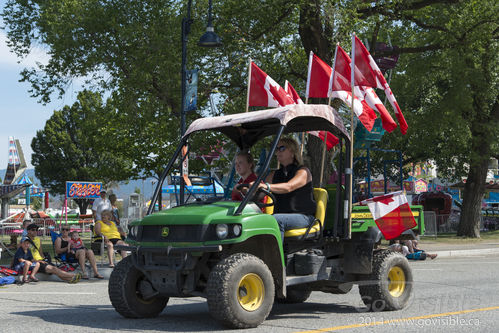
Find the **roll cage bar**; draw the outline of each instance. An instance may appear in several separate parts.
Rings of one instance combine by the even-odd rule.
[[[150,205],[147,211],[147,216],[153,212],[165,179],[170,172],[182,149],[188,143],[188,139],[192,133],[207,130],[213,130],[218,131],[226,135],[238,145],[240,149],[247,149],[254,145],[258,140],[271,135],[275,136],[261,172],[243,200],[234,213],[235,216],[241,214],[245,207],[256,192],[259,184],[262,180],[268,169],[278,143],[283,134],[298,132],[324,130],[330,132],[338,137],[341,145],[343,140],[349,143],[350,138],[336,110],[326,105],[294,105],[281,108],[244,113],[225,116],[199,119],[193,122],[186,132],[169,162],[161,175],[153,194]],[[336,198],[340,197],[341,185],[341,175],[339,174],[337,186],[338,191]],[[351,153],[349,144],[345,144],[347,159]],[[352,192],[348,187],[345,192],[347,201]],[[348,219],[348,213],[344,213],[344,218]],[[338,199],[336,203],[338,209],[340,204]],[[340,166],[344,163],[340,160]]]

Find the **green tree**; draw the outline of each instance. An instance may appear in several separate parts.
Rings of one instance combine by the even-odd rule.
[[[113,149],[112,138],[107,135],[113,127],[109,122],[116,110],[103,103],[100,94],[85,91],[78,94],[78,100],[71,106],[65,106],[62,110],[56,111],[46,123],[44,129],[38,131],[31,145],[33,150],[32,163],[35,168],[35,173],[44,187],[49,189],[52,194],[65,194],[65,181],[101,181],[106,184],[113,181],[120,181],[128,179],[132,173],[132,164],[117,151]],[[83,199],[77,201],[81,213],[85,214],[89,201]]]
[[[32,197],[31,200],[31,205],[34,210],[41,210],[43,207],[43,198],[39,197]]]
[[[401,149],[405,155],[405,162],[419,162],[431,159],[435,160],[441,177],[460,181],[462,176],[468,178],[465,187],[458,236],[479,237],[481,202],[483,197],[489,159],[498,154],[497,140],[499,136],[498,43],[499,22],[496,14],[499,9],[498,3],[494,1],[460,1],[454,5],[442,4],[437,5],[406,14],[406,18],[413,26],[391,26],[392,39],[395,45],[405,45],[409,42],[414,45],[424,45],[425,51],[404,55],[401,59],[392,86],[402,104],[402,109],[413,111],[406,113],[411,129],[406,137],[389,135],[384,138],[384,145]]]

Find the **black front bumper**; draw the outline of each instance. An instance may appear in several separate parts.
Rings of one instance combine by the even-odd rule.
[[[130,251],[134,265],[144,274],[151,283],[156,291],[165,296],[181,296],[192,295],[196,289],[201,270],[205,270],[204,264],[206,264],[204,258],[210,254],[223,251],[221,245],[189,247],[150,247],[138,246],[118,245],[114,247],[118,250]],[[195,256],[191,253],[201,254]]]

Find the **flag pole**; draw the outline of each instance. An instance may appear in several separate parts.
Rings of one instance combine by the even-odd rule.
[[[248,112],[249,108],[250,89],[251,79],[251,66],[252,60],[253,59],[249,58],[248,73],[248,78],[247,91],[247,95],[246,108],[245,112]]]
[[[351,91],[352,95],[351,112],[350,137],[350,151],[349,168],[345,171],[348,176],[349,186],[348,211],[348,238],[351,238],[352,206],[353,184],[353,154],[354,132],[354,106],[355,98],[354,100],[355,93],[354,89],[355,83],[355,32],[352,34],[351,69]]]
[[[305,104],[308,104],[309,98],[310,79],[312,67],[313,53],[313,51],[310,51],[309,54],[308,73],[307,77],[306,90],[306,97]],[[302,132],[300,148],[300,155],[303,155],[304,146],[305,136],[305,132]]]
[[[328,106],[331,106],[332,94],[332,89],[334,77],[335,69],[336,57],[339,43],[337,43],[333,60],[331,76],[329,81],[328,94]],[[326,156],[327,148],[327,141],[328,131],[325,131],[324,138],[324,142],[321,161],[320,184],[319,182],[321,188],[322,187]]]
[[[300,155],[303,157],[304,144],[305,138],[305,132],[302,132],[301,135],[300,151]],[[308,104],[308,97],[306,97],[305,105],[306,104]]]

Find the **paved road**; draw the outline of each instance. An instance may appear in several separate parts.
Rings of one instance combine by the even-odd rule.
[[[270,317],[259,328],[245,331],[252,332],[300,332],[304,331],[319,332],[332,331],[355,332],[386,332],[392,330],[407,332],[497,332],[499,325],[499,259],[493,255],[478,257],[444,258],[423,262],[411,262],[415,280],[415,292],[409,306],[400,312],[365,313],[356,287],[348,295],[330,295],[315,291],[306,303],[295,305],[275,305]],[[212,320],[208,313],[206,302],[202,298],[180,299],[171,299],[165,311],[157,318],[150,320],[131,320],[120,317],[113,309],[107,296],[107,281],[90,280],[74,285],[58,282],[43,282],[21,286],[9,286],[0,288],[0,332],[102,332],[106,331],[185,332],[228,331]]]

